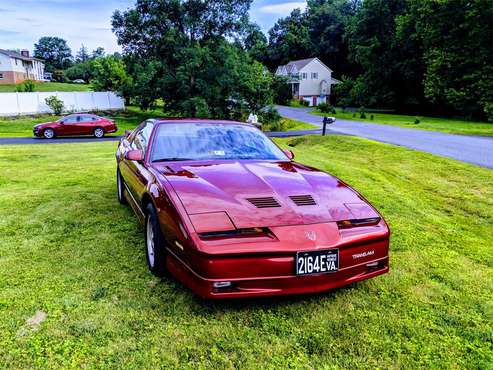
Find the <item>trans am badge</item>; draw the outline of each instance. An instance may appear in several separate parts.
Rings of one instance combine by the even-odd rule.
[[[316,233],[313,231],[308,231],[304,233],[306,234],[305,235],[307,239],[312,241],[316,241],[317,237]]]

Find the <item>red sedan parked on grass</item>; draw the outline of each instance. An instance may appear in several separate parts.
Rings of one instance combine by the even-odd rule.
[[[50,139],[61,136],[71,136],[92,135],[97,138],[102,138],[105,134],[117,132],[117,126],[112,120],[92,114],[72,114],[61,118],[57,121],[39,124],[33,127],[33,132],[35,136]]]
[[[388,273],[389,229],[381,216],[363,197],[340,180],[322,171],[294,162],[292,151],[282,151],[259,130],[250,125],[236,122],[203,120],[147,120],[121,140],[116,151],[118,200],[123,204],[129,203],[144,226],[148,268],[157,276],[168,271],[196,293],[205,298],[223,298],[319,292]]]

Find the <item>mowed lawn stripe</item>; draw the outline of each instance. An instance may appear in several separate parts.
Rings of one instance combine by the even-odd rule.
[[[93,367],[174,368],[347,368],[434,367],[489,368],[493,362],[493,304],[490,299],[493,288],[492,248],[493,244],[493,172],[486,169],[393,146],[351,137],[328,136],[277,140],[283,146],[290,144],[299,161],[331,172],[357,189],[383,213],[392,228],[391,272],[384,276],[321,295],[233,302],[203,302],[174,280],[153,278],[146,270],[142,231],[130,209],[119,205],[115,193],[114,143],[2,146],[0,152],[0,367],[13,368]],[[37,327],[28,322],[39,310],[47,316]]]

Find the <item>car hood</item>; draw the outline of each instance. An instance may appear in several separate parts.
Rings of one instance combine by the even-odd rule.
[[[171,184],[179,197],[188,215],[204,214],[216,212],[226,212],[237,228],[261,227],[308,224],[379,216],[375,210],[370,206],[354,191],[338,179],[324,172],[289,161],[274,162],[264,161],[225,161],[220,163],[200,162],[177,162],[161,163],[154,166]]]

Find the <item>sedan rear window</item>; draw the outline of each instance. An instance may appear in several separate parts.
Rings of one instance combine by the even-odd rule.
[[[286,160],[284,153],[263,134],[258,129],[246,125],[236,124],[190,123],[164,123],[159,125],[153,142],[151,154],[151,161],[205,160],[237,160],[242,159],[265,160]]]

